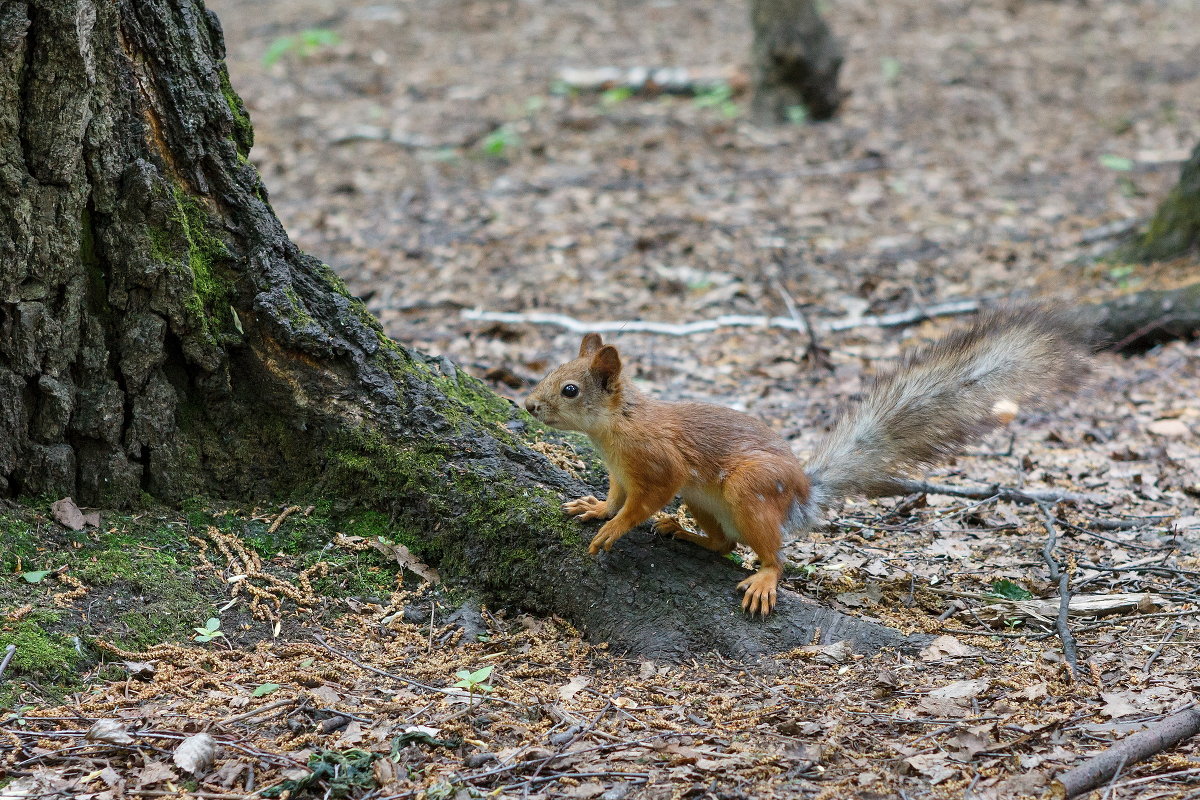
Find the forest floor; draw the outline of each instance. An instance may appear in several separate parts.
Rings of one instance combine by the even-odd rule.
[[[788,547],[793,589],[851,613],[944,638],[922,653],[861,655],[824,641],[766,664],[644,662],[587,642],[565,622],[473,607],[457,590],[427,588],[403,553],[367,547],[387,521],[333,522],[327,508],[205,509],[130,518],[104,514],[102,526],[70,533],[43,508],[5,510],[0,551],[7,572],[26,575],[0,592],[0,641],[21,641],[2,690],[13,711],[0,721],[7,797],[250,797],[313,773],[291,796],[377,798],[1010,798],[1043,795],[1052,777],[1195,702],[1200,679],[1200,344],[1173,343],[1132,359],[1105,356],[1088,391],[1033,412],[934,476],[937,481],[1075,491],[1087,499],[1050,508],[936,496],[849,504],[830,526]],[[822,337],[830,368],[808,364],[806,337],[782,328],[726,327],[684,335],[611,333],[650,392],[732,405],[764,418],[806,453],[869,375],[955,320],[883,328],[869,318],[948,302],[1040,298],[1067,305],[1196,280],[1195,260],[1136,267],[1095,258],[1146,216],[1173,182],[1200,129],[1200,5],[1192,2],[852,1],[829,4],[828,20],[845,45],[846,108],[833,123],[758,128],[745,119],[746,97],[717,89],[693,97],[571,92],[557,79],[561,67],[747,68],[750,37],[743,4],[700,2],[211,0],[226,30],[231,76],[255,123],[254,161],[293,240],[332,265],[400,342],[451,358],[514,399],[577,348],[578,334],[551,325],[473,320],[463,312],[559,313],[581,321],[693,322],[730,314],[788,317],[791,302],[816,322],[846,325]],[[1096,794],[1106,798],[1200,798],[1200,739],[1123,770]],[[1048,560],[1066,569],[1075,600],[1093,596],[1105,612],[1071,618],[1081,672],[1073,679],[1053,623],[1059,597]],[[78,683],[24,679],[41,662],[94,663],[98,650],[116,657]],[[175,752],[183,738],[204,731],[216,744],[214,767],[200,768]],[[210,615],[222,619],[203,644],[189,639]],[[166,576],[183,571],[190,583],[167,590]],[[39,553],[75,552],[51,564]]]

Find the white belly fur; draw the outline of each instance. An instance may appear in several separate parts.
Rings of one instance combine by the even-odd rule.
[[[731,508],[716,491],[707,491],[701,487],[685,487],[680,493],[681,498],[691,508],[698,509],[705,512],[716,519],[721,525],[723,531],[727,538],[739,542],[743,541],[742,536],[734,524]]]

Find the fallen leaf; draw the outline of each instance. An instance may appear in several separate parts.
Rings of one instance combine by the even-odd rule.
[[[1179,419],[1161,419],[1147,425],[1147,429],[1149,432],[1159,436],[1173,438],[1179,438],[1189,435],[1191,431],[1185,423]]]
[[[52,504],[51,511],[53,518],[65,527],[75,531],[83,530],[86,525],[86,521],[82,512],[71,497],[66,497]]]
[[[976,697],[987,689],[990,685],[989,681],[982,679],[970,680],[957,681],[929,691],[927,696],[942,698],[957,698],[968,699]]]
[[[1101,715],[1114,719],[1137,713],[1139,709],[1131,702],[1132,697],[1128,692],[1105,693],[1101,692],[1101,697],[1106,703],[1100,710]]]
[[[175,781],[179,776],[165,762],[155,761],[147,764],[133,774],[134,781],[137,787],[142,788],[166,781]]]
[[[572,700],[577,693],[587,686],[590,682],[589,678],[582,676],[576,676],[571,678],[569,682],[559,687],[558,690],[559,697],[565,702]]]
[[[974,648],[964,644],[952,635],[943,635],[938,637],[919,653],[923,661],[937,661],[945,658],[975,655],[978,651]]]
[[[125,726],[115,719],[105,718],[96,721],[85,734],[85,738],[91,741],[125,745],[133,743],[134,739],[128,732]]]
[[[172,757],[175,764],[188,773],[198,776],[208,771],[216,757],[218,745],[215,739],[207,733],[198,733],[183,740],[175,750]]]
[[[915,771],[929,778],[931,783],[935,785],[946,780],[954,775],[955,770],[949,766],[949,760],[947,755],[940,753],[917,755],[904,759],[905,763]]]

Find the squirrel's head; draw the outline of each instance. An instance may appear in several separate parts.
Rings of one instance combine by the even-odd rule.
[[[615,347],[603,344],[600,334],[588,333],[582,339],[578,357],[552,370],[533,390],[524,403],[525,407],[536,419],[551,427],[588,433],[600,430],[620,405],[623,386],[620,355]]]

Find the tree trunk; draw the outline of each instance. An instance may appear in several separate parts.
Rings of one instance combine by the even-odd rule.
[[[1121,260],[1140,261],[1169,260],[1183,255],[1200,244],[1200,144],[1198,144],[1182,169],[1180,180],[1160,205],[1148,227],[1132,241],[1117,250],[1113,257]]]
[[[326,266],[296,249],[278,224],[248,153],[253,135],[244,106],[229,84],[217,19],[192,0],[11,0],[0,9],[0,209],[0,495],[73,495],[84,503],[109,507],[203,495],[259,500],[289,496],[334,497],[391,514],[395,537],[490,601],[563,615],[596,637],[647,655],[679,657],[696,650],[716,649],[738,658],[806,645],[818,627],[831,639],[855,638],[859,651],[921,642],[786,595],[770,621],[751,621],[740,614],[734,584],[745,573],[724,559],[636,533],[599,560],[584,555],[591,529],[564,517],[560,501],[593,491],[526,446],[529,418],[444,360],[432,359],[394,344]]]
[[[845,95],[838,87],[838,76],[843,58],[840,46],[818,13],[813,0],[751,0],[751,19],[753,31],[754,91],[751,110],[756,120],[764,123],[785,122],[799,118],[822,120],[832,118]]]

